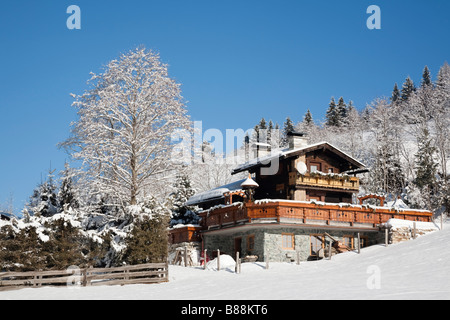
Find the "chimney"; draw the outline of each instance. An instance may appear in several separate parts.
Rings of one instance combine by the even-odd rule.
[[[289,149],[291,150],[300,148],[305,147],[308,145],[308,139],[305,133],[290,131],[292,132],[287,133],[288,143]]]

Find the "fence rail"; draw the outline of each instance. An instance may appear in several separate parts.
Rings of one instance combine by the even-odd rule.
[[[160,283],[168,281],[168,263],[152,263],[147,264],[127,266],[111,268],[86,268],[82,269],[76,268],[70,268],[66,270],[44,271],[18,272],[8,272],[0,273],[0,291],[24,288],[29,287],[54,286],[74,286],[72,285],[85,286],[114,285]]]

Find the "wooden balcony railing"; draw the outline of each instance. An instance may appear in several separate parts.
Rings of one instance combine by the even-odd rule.
[[[362,205],[356,205],[321,203],[294,201],[280,200],[262,200],[255,203],[237,204],[209,210],[202,213],[202,226],[207,229],[212,228],[220,228],[241,223],[263,222],[271,220],[271,222],[286,223],[323,224],[331,225],[335,222],[343,222],[350,226],[357,224],[369,224],[374,227],[393,218],[406,220],[430,222],[433,214],[429,211],[417,210],[398,210],[386,207],[378,207]]]
[[[289,173],[289,184],[292,185],[313,187],[328,188],[347,190],[354,191],[359,191],[359,178],[355,177],[350,177],[337,175],[313,174],[307,173],[303,175],[300,175],[296,173]]]
[[[169,239],[169,243],[174,244],[174,243],[191,242],[197,242],[201,241],[200,232],[202,228],[201,226],[183,226],[185,227],[171,229],[169,233],[170,235]]]

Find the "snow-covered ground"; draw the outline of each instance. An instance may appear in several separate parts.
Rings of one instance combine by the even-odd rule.
[[[332,260],[325,260],[301,263],[300,265],[284,263],[270,263],[268,271],[263,263],[242,263],[242,274],[235,274],[233,266],[223,259],[223,270],[217,271],[212,266],[207,270],[193,267],[169,266],[169,282],[164,284],[92,287],[80,288],[52,288],[26,289],[4,292],[0,292],[0,300],[9,299],[118,299],[217,300],[245,300],[330,299],[450,299],[450,224],[446,223],[443,230],[430,233],[413,240],[386,247],[378,245],[363,249],[360,254],[353,252],[333,256]]]

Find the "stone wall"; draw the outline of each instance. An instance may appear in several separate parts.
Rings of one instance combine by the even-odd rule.
[[[352,236],[355,248],[357,245],[357,232],[353,231],[348,231],[324,229],[305,229],[293,227],[274,227],[254,226],[252,229],[240,232],[236,230],[226,235],[222,235],[204,234],[205,247],[209,253],[220,249],[222,253],[235,257],[235,238],[241,238],[241,258],[250,255],[258,255],[258,261],[265,261],[268,257],[269,261],[288,262],[292,262],[297,261],[298,256],[302,262],[310,259],[311,234],[322,234],[326,232],[337,240],[342,241],[344,236]],[[282,234],[294,234],[294,250],[283,249],[282,242]],[[366,233],[361,233],[361,237],[367,236],[367,245],[369,245],[377,243],[379,236],[378,232],[368,232]],[[253,250],[249,250],[249,237],[254,236],[254,246]]]
[[[389,228],[389,243],[394,244],[402,242],[411,240],[425,234],[439,230],[439,229],[434,223],[430,222],[418,222],[396,219],[390,219],[384,226]]]

